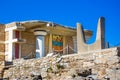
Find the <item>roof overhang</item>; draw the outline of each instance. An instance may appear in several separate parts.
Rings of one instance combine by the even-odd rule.
[[[67,26],[65,26],[51,22],[43,21],[36,20],[32,20],[30,21],[26,21],[18,22],[14,22],[6,24],[5,26],[8,30],[10,27],[18,27],[15,29],[20,30],[22,30],[20,28],[24,29],[23,28],[25,29],[22,31],[33,32],[36,30],[43,30],[47,32],[49,35],[49,33],[61,35],[68,36],[76,36],[77,33],[76,28],[72,28]],[[93,33],[92,31],[88,30],[85,29],[84,31],[85,37],[88,41],[89,37],[90,39]]]
[[[26,21],[20,22],[21,25],[25,27],[27,31],[31,31],[32,32],[37,29],[41,30],[45,30],[52,33],[56,33],[57,35],[58,31],[60,31],[61,35],[64,34],[65,36],[65,34],[69,36],[69,35],[73,36],[76,35],[76,29],[74,28],[68,27],[61,25],[51,22],[43,21],[35,20],[31,20],[33,21]],[[84,30],[85,34],[85,36],[90,37],[91,37],[93,32],[89,30]]]

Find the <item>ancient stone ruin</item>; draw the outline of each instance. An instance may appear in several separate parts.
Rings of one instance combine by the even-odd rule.
[[[23,59],[16,59],[14,60],[10,63],[6,62],[4,65],[5,62],[1,61],[0,75],[1,79],[10,80],[120,80],[120,76],[119,78],[120,72],[120,47],[106,48],[105,43],[105,30],[104,32],[105,24],[105,19],[102,17],[100,17],[98,21],[98,26],[96,39],[95,43],[91,44],[86,44],[85,37],[83,30],[83,28],[81,24],[77,23],[77,28],[76,32],[77,38],[77,54],[71,54],[61,55],[61,53],[54,54],[47,56],[39,58],[27,59],[21,58]]]

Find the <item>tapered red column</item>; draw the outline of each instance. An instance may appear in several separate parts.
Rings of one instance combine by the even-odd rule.
[[[45,50],[44,45],[44,36],[48,33],[46,31],[40,30],[35,30],[34,33],[36,36],[36,58],[40,58],[45,56],[45,55],[44,48]]]

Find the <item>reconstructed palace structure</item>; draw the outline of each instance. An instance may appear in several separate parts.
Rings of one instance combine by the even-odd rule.
[[[34,57],[39,58],[45,56],[49,53],[56,52],[56,53],[59,52],[61,54],[68,54],[68,50],[69,52],[69,54],[77,52],[77,37],[76,39],[77,34],[77,30],[73,28],[68,27],[57,24],[52,22],[38,21],[34,20],[36,21],[30,21],[18,22],[14,22],[6,24],[0,24],[0,59],[3,59],[7,61],[12,61],[13,59],[24,58],[32,58]],[[86,40],[90,38],[92,35],[92,31],[88,30],[84,30],[85,34],[85,36]],[[73,49],[66,49],[67,45],[68,46]]]

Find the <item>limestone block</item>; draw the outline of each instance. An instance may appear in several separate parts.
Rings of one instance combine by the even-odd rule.
[[[95,65],[95,63],[89,62],[83,62],[83,67],[91,67]]]
[[[94,75],[98,74],[98,69],[96,69],[92,68],[92,74]]]
[[[5,41],[9,40],[9,32],[7,30],[5,33]]]
[[[0,41],[5,41],[5,33],[0,32]]]
[[[109,56],[107,63],[110,65],[117,63],[119,63],[120,62],[120,58],[117,56],[111,56],[110,58]]]
[[[116,68],[112,68],[114,69],[106,69],[107,75],[111,80],[120,80],[120,76],[119,78],[120,74],[120,70],[118,69],[117,71]]]
[[[13,23],[6,24],[5,27],[7,28],[16,26],[18,24],[15,22],[11,22]]]
[[[0,61],[0,66],[3,67],[5,66],[5,61]]]
[[[0,44],[0,52],[4,52],[5,50],[5,45],[4,44]]]
[[[68,72],[69,76],[72,76],[77,74],[77,71],[74,69],[70,69]]]
[[[85,80],[85,78],[78,76],[73,79],[75,80]]]
[[[95,55],[94,57],[93,53],[83,53],[78,55],[81,55],[79,57],[80,59],[89,60],[95,60]]]
[[[98,72],[98,78],[101,79],[106,75],[106,72],[104,68],[100,68],[100,70]]]
[[[59,64],[65,68],[68,68],[69,67],[69,63],[61,63]]]
[[[54,55],[54,53],[49,53],[46,55],[46,57],[50,57]]]
[[[63,80],[73,80],[72,76],[65,76],[67,77]],[[62,80],[62,79],[61,78],[61,80]]]
[[[99,64],[103,63],[103,64],[107,63],[107,59],[105,58],[97,58],[93,61],[97,64]]]
[[[41,73],[42,78],[48,77],[47,76],[47,72],[43,71]]]
[[[1,62],[5,60],[5,56],[4,52],[0,52],[0,62],[1,60],[0,65],[1,63]]]

